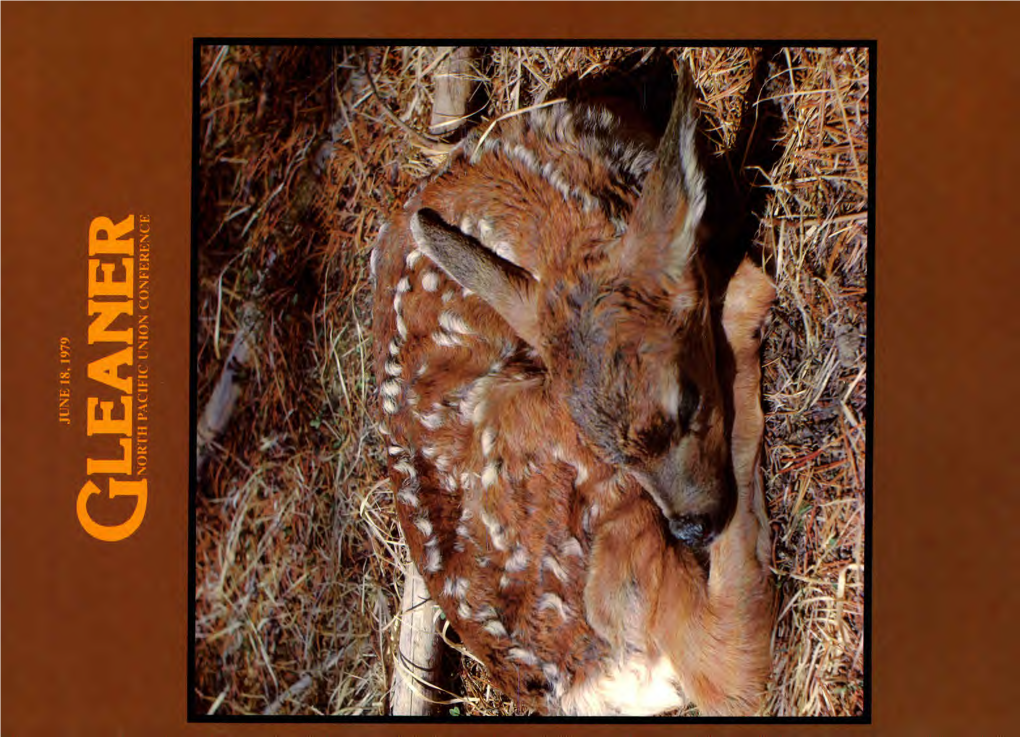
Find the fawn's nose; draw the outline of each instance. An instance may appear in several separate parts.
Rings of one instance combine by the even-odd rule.
[[[705,515],[683,515],[669,520],[668,526],[671,533],[675,539],[691,547],[699,547],[707,545],[714,535],[709,517]]]

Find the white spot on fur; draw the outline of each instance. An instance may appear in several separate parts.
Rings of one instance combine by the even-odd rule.
[[[568,456],[564,448],[559,444],[555,444],[552,449],[552,455],[557,461],[565,463],[574,468],[576,472],[576,484],[580,484],[587,480],[589,472],[586,466],[575,459]]]
[[[398,296],[402,295],[410,290],[411,285],[409,277],[405,276],[401,278],[396,287],[396,293]]]
[[[460,229],[462,233],[469,236],[473,235],[473,223],[469,215],[465,215],[460,222]]]
[[[565,605],[560,596],[551,592],[546,592],[540,598],[538,604],[538,609],[540,612],[547,609],[555,611],[560,615],[564,622],[570,618],[569,608]]]
[[[464,598],[469,587],[469,581],[462,577],[449,577],[444,583],[443,592],[444,596],[460,599]]]
[[[461,422],[466,423],[473,421],[475,425],[480,425],[485,412],[485,400],[493,379],[482,377],[471,384],[458,406]]]
[[[396,325],[397,331],[401,338],[402,339],[406,340],[408,334],[408,330],[406,325],[404,321],[398,313],[396,316]]]
[[[496,619],[492,619],[483,624],[483,629],[490,633],[492,635],[498,637],[507,637],[508,635],[507,631],[503,623]]]
[[[620,162],[625,170],[635,177],[642,177],[649,172],[656,160],[655,152],[643,146],[627,144],[617,141],[612,147],[612,154],[616,160]]]
[[[389,342],[388,351],[391,357],[396,357],[400,353],[400,346],[394,341]]]
[[[389,455],[393,456],[398,455],[405,452],[403,448],[399,446],[389,446],[388,451]]]
[[[542,671],[548,682],[550,687],[552,697],[557,700],[562,698],[565,689],[564,684],[564,680],[561,675],[557,666],[553,663],[544,663],[542,666]]]
[[[468,325],[463,318],[449,311],[443,311],[439,316],[438,320],[441,328],[451,333],[459,333],[465,335],[472,335],[474,332]]]
[[[402,389],[398,380],[390,380],[382,383],[380,390],[383,396],[393,398],[398,397]]]
[[[444,415],[440,412],[427,413],[421,417],[421,423],[426,428],[433,431],[443,426],[444,422]]]
[[[430,270],[424,273],[422,277],[422,285],[425,290],[429,292],[434,292],[438,289],[439,283],[439,274],[435,271]]]
[[[497,613],[492,605],[486,604],[479,609],[475,616],[476,620],[480,622],[497,619]]]
[[[490,427],[484,430],[481,439],[481,443],[484,456],[488,457],[490,455],[494,445],[496,434],[495,430]]]
[[[416,477],[417,473],[413,465],[410,461],[405,459],[398,462],[393,467],[397,472],[409,477],[412,478]]]
[[[432,573],[438,572],[441,568],[442,564],[442,559],[441,554],[438,548],[438,539],[432,538],[425,544],[426,560],[425,571]]]
[[[438,452],[437,448],[434,446],[423,446],[421,450],[423,456],[430,459],[434,459]]]
[[[449,333],[439,331],[433,333],[432,336],[433,341],[440,347],[449,348],[461,346],[464,343],[458,337]]]
[[[568,575],[566,571],[556,558],[546,555],[542,561],[542,569],[550,571],[559,581],[566,583],[567,581]]]
[[[433,531],[433,527],[430,521],[424,517],[419,517],[414,521],[414,525],[425,538],[431,538]]]
[[[415,373],[416,377],[420,377],[424,375],[428,369],[428,362],[424,360]]]
[[[538,162],[536,156],[531,150],[520,144],[516,144],[505,148],[508,154],[522,163],[532,171],[538,171]]]
[[[400,364],[394,361],[387,361],[384,366],[384,370],[387,375],[396,377],[402,375],[402,368]]]
[[[494,462],[491,462],[485,466],[481,478],[483,488],[488,488],[494,485],[498,479],[499,469],[498,465]]]
[[[572,537],[560,545],[560,554],[563,556],[568,556],[583,557],[583,550],[579,541],[576,538]]]
[[[458,606],[457,610],[458,614],[462,619],[467,620],[471,619],[472,615],[471,609],[465,601],[461,601]]]
[[[513,573],[522,571],[527,567],[528,559],[527,551],[523,545],[517,544],[511,555],[506,561],[505,570]]]
[[[527,665],[533,666],[538,664],[538,657],[532,652],[523,648],[517,647],[509,648],[508,655],[509,658]]]
[[[421,250],[417,248],[411,250],[406,257],[405,262],[407,268],[413,270],[417,262],[423,254]]]
[[[569,184],[561,171],[554,169],[550,162],[542,167],[542,173],[557,192],[568,202],[571,200],[571,188]]]
[[[388,414],[395,414],[399,408],[396,402],[389,398],[383,398],[383,407],[384,411]]]
[[[470,150],[469,160],[472,165],[477,164],[478,161],[490,151],[499,147],[499,140],[489,137],[479,141],[479,136],[471,135],[463,139],[460,145],[464,147],[464,151]]]
[[[480,514],[480,519],[487,530],[494,547],[501,552],[506,552],[508,544],[504,526],[483,510]]]
[[[445,303],[448,303],[455,296],[455,292],[452,290],[448,290],[443,293],[441,300]]]

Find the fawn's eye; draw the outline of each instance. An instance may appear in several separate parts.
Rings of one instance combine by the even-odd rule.
[[[685,431],[689,429],[693,420],[701,405],[701,395],[696,386],[692,384],[687,384],[681,389],[677,413],[679,424]]]
[[[636,433],[639,446],[644,456],[658,456],[663,454],[667,449],[672,441],[677,425],[671,420],[664,417],[658,417],[655,421]]]

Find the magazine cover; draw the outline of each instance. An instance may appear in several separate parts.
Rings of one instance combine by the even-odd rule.
[[[964,637],[939,601],[953,601],[961,545],[998,549],[990,528],[1003,514],[952,491],[973,438],[935,418],[977,387],[931,354],[952,323],[1001,370],[1002,342],[965,326],[996,314],[995,331],[1016,321],[983,290],[1011,270],[990,258],[963,264],[950,225],[930,227],[958,205],[960,176],[975,196],[991,192],[982,177],[923,158],[979,95],[960,81],[974,58],[920,64],[918,48],[947,53],[900,8],[584,4],[5,4],[3,8],[3,734],[108,734],[528,731],[594,729],[808,729],[813,725],[942,724],[1008,715],[990,672],[984,689],[930,683],[992,642],[998,609]],[[937,34],[968,24],[990,86],[1003,85],[1015,62],[976,38],[1001,31],[1005,10],[924,12]],[[961,281],[980,295],[944,318]],[[1009,457],[1002,434],[973,450]],[[1005,128],[1009,118],[989,101],[981,114]],[[1008,165],[982,150],[984,167]]]

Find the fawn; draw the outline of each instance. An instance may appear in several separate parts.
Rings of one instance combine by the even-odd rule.
[[[528,708],[559,715],[656,714],[693,703],[703,714],[749,714],[757,710],[770,664],[771,611],[767,572],[768,530],[757,469],[763,422],[759,397],[758,331],[773,297],[772,284],[747,261],[731,279],[721,312],[710,304],[699,234],[705,203],[705,180],[695,149],[696,125],[690,83],[683,74],[662,140],[595,101],[570,101],[542,107],[500,123],[498,134],[466,137],[439,172],[383,228],[373,251],[375,364],[379,387],[381,431],[386,437],[397,512],[413,560],[464,645],[487,666],[494,684]]]

